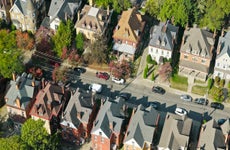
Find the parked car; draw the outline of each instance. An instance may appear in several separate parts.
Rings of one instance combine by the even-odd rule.
[[[89,90],[90,90],[95,93],[101,93],[102,91],[102,85],[100,84],[94,83],[89,86]]]
[[[129,100],[131,96],[131,94],[129,93],[121,93],[117,96],[124,98],[125,100]]]
[[[178,108],[180,107],[176,108],[175,113],[176,114],[182,116],[187,115],[187,110],[183,109],[185,108]]]
[[[227,119],[219,119],[217,122],[218,125],[220,125],[224,124]]]
[[[162,94],[162,96],[165,92],[165,88],[164,90],[162,87],[157,86],[153,86],[152,88],[152,92]]]
[[[74,70],[75,72],[84,73],[86,72],[86,69],[81,67],[75,67]]]
[[[125,82],[125,80],[121,78],[122,79],[120,79],[113,77],[112,76],[112,81],[118,84],[124,84]]]
[[[109,75],[108,73],[104,72],[96,72],[96,77],[101,78],[107,80],[108,80],[110,76]]]
[[[212,102],[210,106],[215,109],[222,109],[220,110],[224,109],[224,105],[220,103],[216,102]]]
[[[202,105],[208,105],[209,101],[208,99],[202,98],[197,98],[193,101],[196,103]]]
[[[185,94],[181,95],[180,97],[182,100],[191,102],[193,98],[189,95]]]
[[[156,101],[152,101],[154,102],[148,102],[147,107],[151,106],[156,109],[158,109],[160,105],[160,103]]]

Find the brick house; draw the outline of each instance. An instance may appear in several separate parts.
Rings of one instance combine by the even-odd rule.
[[[94,99],[92,93],[90,92],[79,89],[77,89],[75,93],[70,95],[72,96],[71,97],[65,110],[62,117],[60,125],[61,125],[62,131],[62,138],[65,140],[76,143],[77,145],[85,143],[83,142],[90,137],[90,133],[93,125],[93,121],[95,120],[98,109],[96,103],[94,103]]]
[[[123,98],[119,97],[114,100],[105,100],[101,102],[101,106],[93,126],[91,133],[92,148],[95,150],[102,150],[100,149],[106,150],[115,149],[119,148],[123,140],[123,134],[125,126],[124,125],[126,107],[124,103],[125,102]]]
[[[139,45],[140,45],[141,39],[144,29],[145,25],[145,21],[143,21],[142,16],[135,7],[126,11],[123,11],[118,23],[114,30],[113,37],[114,43],[113,48],[114,52],[118,54],[122,60],[123,59],[134,60],[134,57]]]
[[[10,14],[11,21],[17,29],[21,29],[22,31],[26,31],[28,30],[34,33],[36,32],[38,25],[38,17],[40,16],[44,16],[45,11],[44,6],[45,8],[45,1],[43,0],[15,0],[15,1],[9,12]]]
[[[217,54],[216,59],[214,70],[214,77],[218,76],[222,79],[230,80],[230,31],[220,37],[219,38],[217,50]]]
[[[31,74],[24,73],[20,76],[17,76],[17,78],[15,74],[13,74],[13,80],[11,80],[8,87],[7,86],[7,91],[5,96],[4,98],[6,102],[6,106],[9,117],[10,118],[11,118],[14,123],[20,125],[24,123],[30,116],[29,112],[35,99],[35,97],[37,93],[40,88],[40,81],[35,80],[35,78],[33,78]]]
[[[214,43],[215,41],[213,37],[213,34],[209,32],[208,31],[194,26],[193,28],[189,28],[185,29],[184,33],[180,50],[180,55],[179,70],[178,74],[185,76],[190,76],[196,79],[204,81],[206,80],[207,76],[210,72],[210,68],[215,66],[210,66],[210,63],[212,59],[214,47]]]
[[[88,39],[92,41],[96,40],[95,39],[95,35],[103,35],[107,36],[108,32],[107,32],[109,22],[110,24],[112,13],[114,11],[108,9],[106,10],[99,8],[93,7],[89,5],[85,5],[83,9],[82,8],[81,13],[78,13],[78,20],[75,25],[77,35],[79,33],[81,33]]]
[[[173,53],[174,47],[175,43],[176,45],[178,30],[179,28],[175,26],[174,26],[167,21],[166,23],[162,22],[159,23],[159,25],[154,25],[156,26],[152,27],[150,34],[150,39],[148,48],[148,52],[151,56],[153,60],[154,60],[159,64],[163,63],[163,58],[171,59]]]
[[[10,16],[9,11],[12,6],[13,6],[14,0],[0,0],[0,19],[5,20],[8,24],[10,21]]]
[[[34,103],[30,112],[31,118],[35,120],[41,119],[42,120],[45,122],[44,126],[49,134],[53,133],[59,126],[60,116],[63,110],[62,111],[63,106],[65,103],[65,101],[67,101],[65,97],[65,91],[64,86],[60,86],[56,84],[53,84],[49,82],[48,83],[43,80],[42,83],[42,88],[38,93],[36,97],[35,103]]]
[[[129,123],[128,128],[126,132],[123,144],[124,144],[124,150],[134,150],[132,149],[139,150],[152,150],[153,140],[156,136],[158,123],[159,123],[160,114],[150,105],[150,106],[146,108],[141,105],[139,105],[138,108],[133,110],[133,115],[132,115]]]

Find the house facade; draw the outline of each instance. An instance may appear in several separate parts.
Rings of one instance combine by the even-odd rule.
[[[171,59],[174,48],[175,42],[176,44],[178,30],[179,28],[174,26],[168,22],[165,23],[161,22],[160,21],[159,25],[155,25],[151,30],[150,35],[150,40],[148,48],[148,52],[151,56],[153,60],[155,60],[158,64],[163,63],[163,58]]]
[[[52,0],[49,8],[48,17],[46,17],[43,21],[42,25],[55,31],[57,30],[59,25],[60,25],[61,21],[65,22],[66,21],[69,19],[72,21],[74,21],[75,18],[74,18],[78,11],[81,6],[82,2],[82,0]]]
[[[197,27],[192,27],[194,28],[187,28],[184,32],[180,51],[180,55],[179,70],[178,74],[185,76],[191,76],[195,78],[196,79],[204,81],[207,79],[207,75],[208,75],[210,71],[210,67],[214,67],[215,66],[210,66],[210,63],[213,55],[214,45],[215,40],[214,42],[213,34],[203,29],[201,29]]]
[[[135,54],[139,47],[141,40],[142,35],[144,30],[145,25],[145,21],[143,20],[141,15],[135,7],[126,11],[123,11],[118,23],[114,30],[113,37],[114,44],[113,47],[114,52],[122,59],[130,60],[134,60],[134,58]]]
[[[77,89],[75,93],[72,94],[67,106],[64,112],[60,123],[62,130],[62,138],[67,141],[75,143],[79,145],[83,144],[86,139],[90,138],[90,133],[93,125],[93,121],[95,120],[97,112],[97,105],[94,101],[94,99],[92,93],[79,89]]]
[[[217,55],[214,70],[214,77],[218,76],[222,79],[230,80],[230,32],[227,32],[227,33],[220,37],[219,38],[217,50]]]
[[[31,109],[30,114],[32,119],[36,120],[40,119],[44,121],[44,126],[49,134],[53,133],[57,128],[59,124],[60,118],[60,116],[63,110],[61,109],[64,107],[62,107],[65,101],[65,91],[64,87],[53,84],[49,82],[42,81],[42,88],[38,93],[36,97],[36,99]]]
[[[207,122],[202,125],[199,138],[199,142],[197,148],[198,150],[209,149],[226,149],[225,139],[224,134],[221,129],[219,125],[217,123],[215,119],[213,119]]]
[[[181,117],[174,114],[168,113],[166,115],[164,124],[160,139],[158,146],[158,150],[180,150],[187,150],[189,145],[190,131],[191,133],[192,125],[192,119],[186,117],[182,118]]]
[[[123,98],[119,97],[114,100],[104,100],[101,102],[101,106],[93,126],[91,133],[92,148],[95,150],[99,150],[103,149],[108,150],[112,149],[114,150],[120,147],[121,143],[122,143],[123,139],[124,125],[125,116],[126,108],[124,102],[125,102]]]
[[[138,108],[133,110],[133,115],[132,115],[129,123],[128,128],[126,132],[123,144],[124,144],[124,150],[134,150],[132,149],[139,150],[150,150],[152,149],[152,145],[153,139],[156,135],[157,128],[159,121],[160,114],[151,106],[150,106],[147,108],[145,108],[141,105],[139,105]]]
[[[43,7],[45,7],[44,2],[44,0],[15,0],[14,4],[9,11],[11,20],[14,25],[17,29],[21,29],[23,31],[32,31],[30,32],[35,33],[37,29],[38,25],[38,15],[41,13],[37,10],[45,10],[40,8]]]
[[[30,116],[29,112],[35,99],[35,97],[40,87],[40,81],[35,80],[32,76],[31,74],[24,73],[20,76],[15,76],[17,75],[13,74],[13,80],[11,80],[5,96],[6,106],[9,118],[16,124],[20,125],[26,121]]]
[[[99,35],[99,36],[103,35],[107,36],[107,34],[108,24],[110,23],[112,14],[113,11],[108,8],[109,9],[105,10],[101,8],[97,8],[89,5],[85,5],[84,7],[78,15],[78,20],[75,25],[77,35],[79,33],[81,33],[88,39],[92,41],[96,40],[95,39],[95,36]]]
[[[9,11],[12,6],[13,6],[14,2],[14,0],[0,0],[0,19],[5,20],[8,24],[10,21],[10,16]]]

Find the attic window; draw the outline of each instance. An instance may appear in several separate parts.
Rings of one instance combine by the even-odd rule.
[[[159,37],[156,43],[158,45],[162,44],[161,43],[161,41],[160,37]]]

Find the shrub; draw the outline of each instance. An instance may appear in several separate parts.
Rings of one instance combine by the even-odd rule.
[[[155,60],[152,59],[151,55],[147,55],[146,60],[147,63],[149,64],[156,65],[157,64]]]
[[[151,80],[154,81],[155,80],[155,76],[154,71],[152,73]]]
[[[221,79],[219,83],[219,86],[223,88],[225,84],[225,80],[223,79]]]
[[[228,87],[230,90],[230,82],[229,80]]]
[[[214,79],[210,78],[208,80],[208,90],[210,90],[212,88],[213,84],[213,80]]]
[[[221,77],[217,76],[215,78],[215,85],[219,86],[220,78]]]
[[[147,77],[148,69],[148,65],[146,65],[146,66],[143,73],[143,78],[146,79]]]

